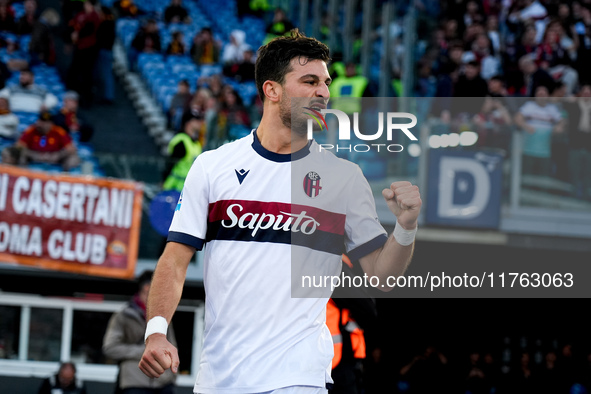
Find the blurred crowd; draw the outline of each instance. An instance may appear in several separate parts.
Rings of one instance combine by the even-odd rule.
[[[537,350],[533,351],[526,348],[520,348],[513,350],[509,347],[488,351],[475,350],[464,353],[464,359],[458,359],[456,354],[448,354],[432,345],[427,346],[402,365],[397,375],[396,392],[412,394],[417,393],[450,392],[478,394],[487,394],[491,393],[506,394],[550,393],[554,394],[587,393],[591,390],[591,354],[579,354],[574,346],[569,343],[547,351]]]
[[[573,197],[591,199],[591,98],[591,2],[584,0],[579,1],[533,0],[498,1],[452,0],[442,3],[441,17],[436,23],[432,22],[428,45],[417,65],[416,96],[448,98],[434,101],[429,113],[444,124],[443,132],[473,130],[479,134],[478,147],[495,148],[508,152],[512,145],[514,133],[521,132],[523,136],[522,173],[550,177],[570,183]]]

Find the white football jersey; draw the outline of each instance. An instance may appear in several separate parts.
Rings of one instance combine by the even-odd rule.
[[[168,240],[185,244],[201,249],[205,244],[204,277],[206,300],[204,342],[195,389],[199,393],[247,393],[262,392],[294,385],[322,386],[332,382],[330,376],[333,347],[331,335],[325,323],[327,302],[330,294],[314,297],[292,289],[292,281],[299,283],[292,273],[311,272],[317,275],[339,275],[341,270],[341,254],[346,251],[354,261],[381,247],[387,240],[386,232],[378,221],[372,192],[359,167],[328,152],[319,152],[319,147],[313,140],[303,149],[293,154],[277,154],[264,149],[255,133],[197,157],[187,177],[170,229]]]

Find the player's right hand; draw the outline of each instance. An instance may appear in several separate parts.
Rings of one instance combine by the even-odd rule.
[[[178,350],[167,340],[165,335],[159,333],[150,335],[147,339],[145,349],[139,364],[140,370],[146,375],[151,378],[159,378],[164,372],[164,371],[170,368],[173,373],[177,373],[179,364]]]

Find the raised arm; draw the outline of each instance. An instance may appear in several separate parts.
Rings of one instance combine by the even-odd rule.
[[[195,252],[195,248],[176,242],[169,242],[157,264],[152,281],[147,306],[147,318],[149,322],[153,317],[162,316],[169,325],[181,297],[188,265]],[[148,336],[146,340],[146,347],[139,365],[140,370],[149,377],[158,378],[166,369],[171,368],[172,372],[177,373],[179,362],[177,349],[167,340],[165,333],[157,332]]]
[[[359,259],[363,269],[368,276],[377,276],[382,284],[386,284],[388,276],[398,276],[404,274],[410,262],[414,247],[414,233],[417,228],[417,222],[422,203],[418,187],[407,181],[392,183],[389,189],[384,189],[382,193],[390,209],[397,219],[397,228],[382,247]],[[379,289],[387,292],[393,288],[385,286]]]

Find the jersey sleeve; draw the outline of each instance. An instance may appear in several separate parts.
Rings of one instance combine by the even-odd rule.
[[[356,171],[350,186],[345,226],[345,244],[347,253],[351,260],[357,260],[383,246],[387,240],[387,234],[383,227],[379,221],[376,210],[374,197],[368,182],[363,175],[360,168],[356,165]]]
[[[171,225],[169,229],[168,241],[176,242],[188,245],[194,247],[198,250],[201,250],[206,238],[209,198],[209,184],[207,176],[203,166],[202,156],[198,156],[187,175],[181,195],[177,204]]]

